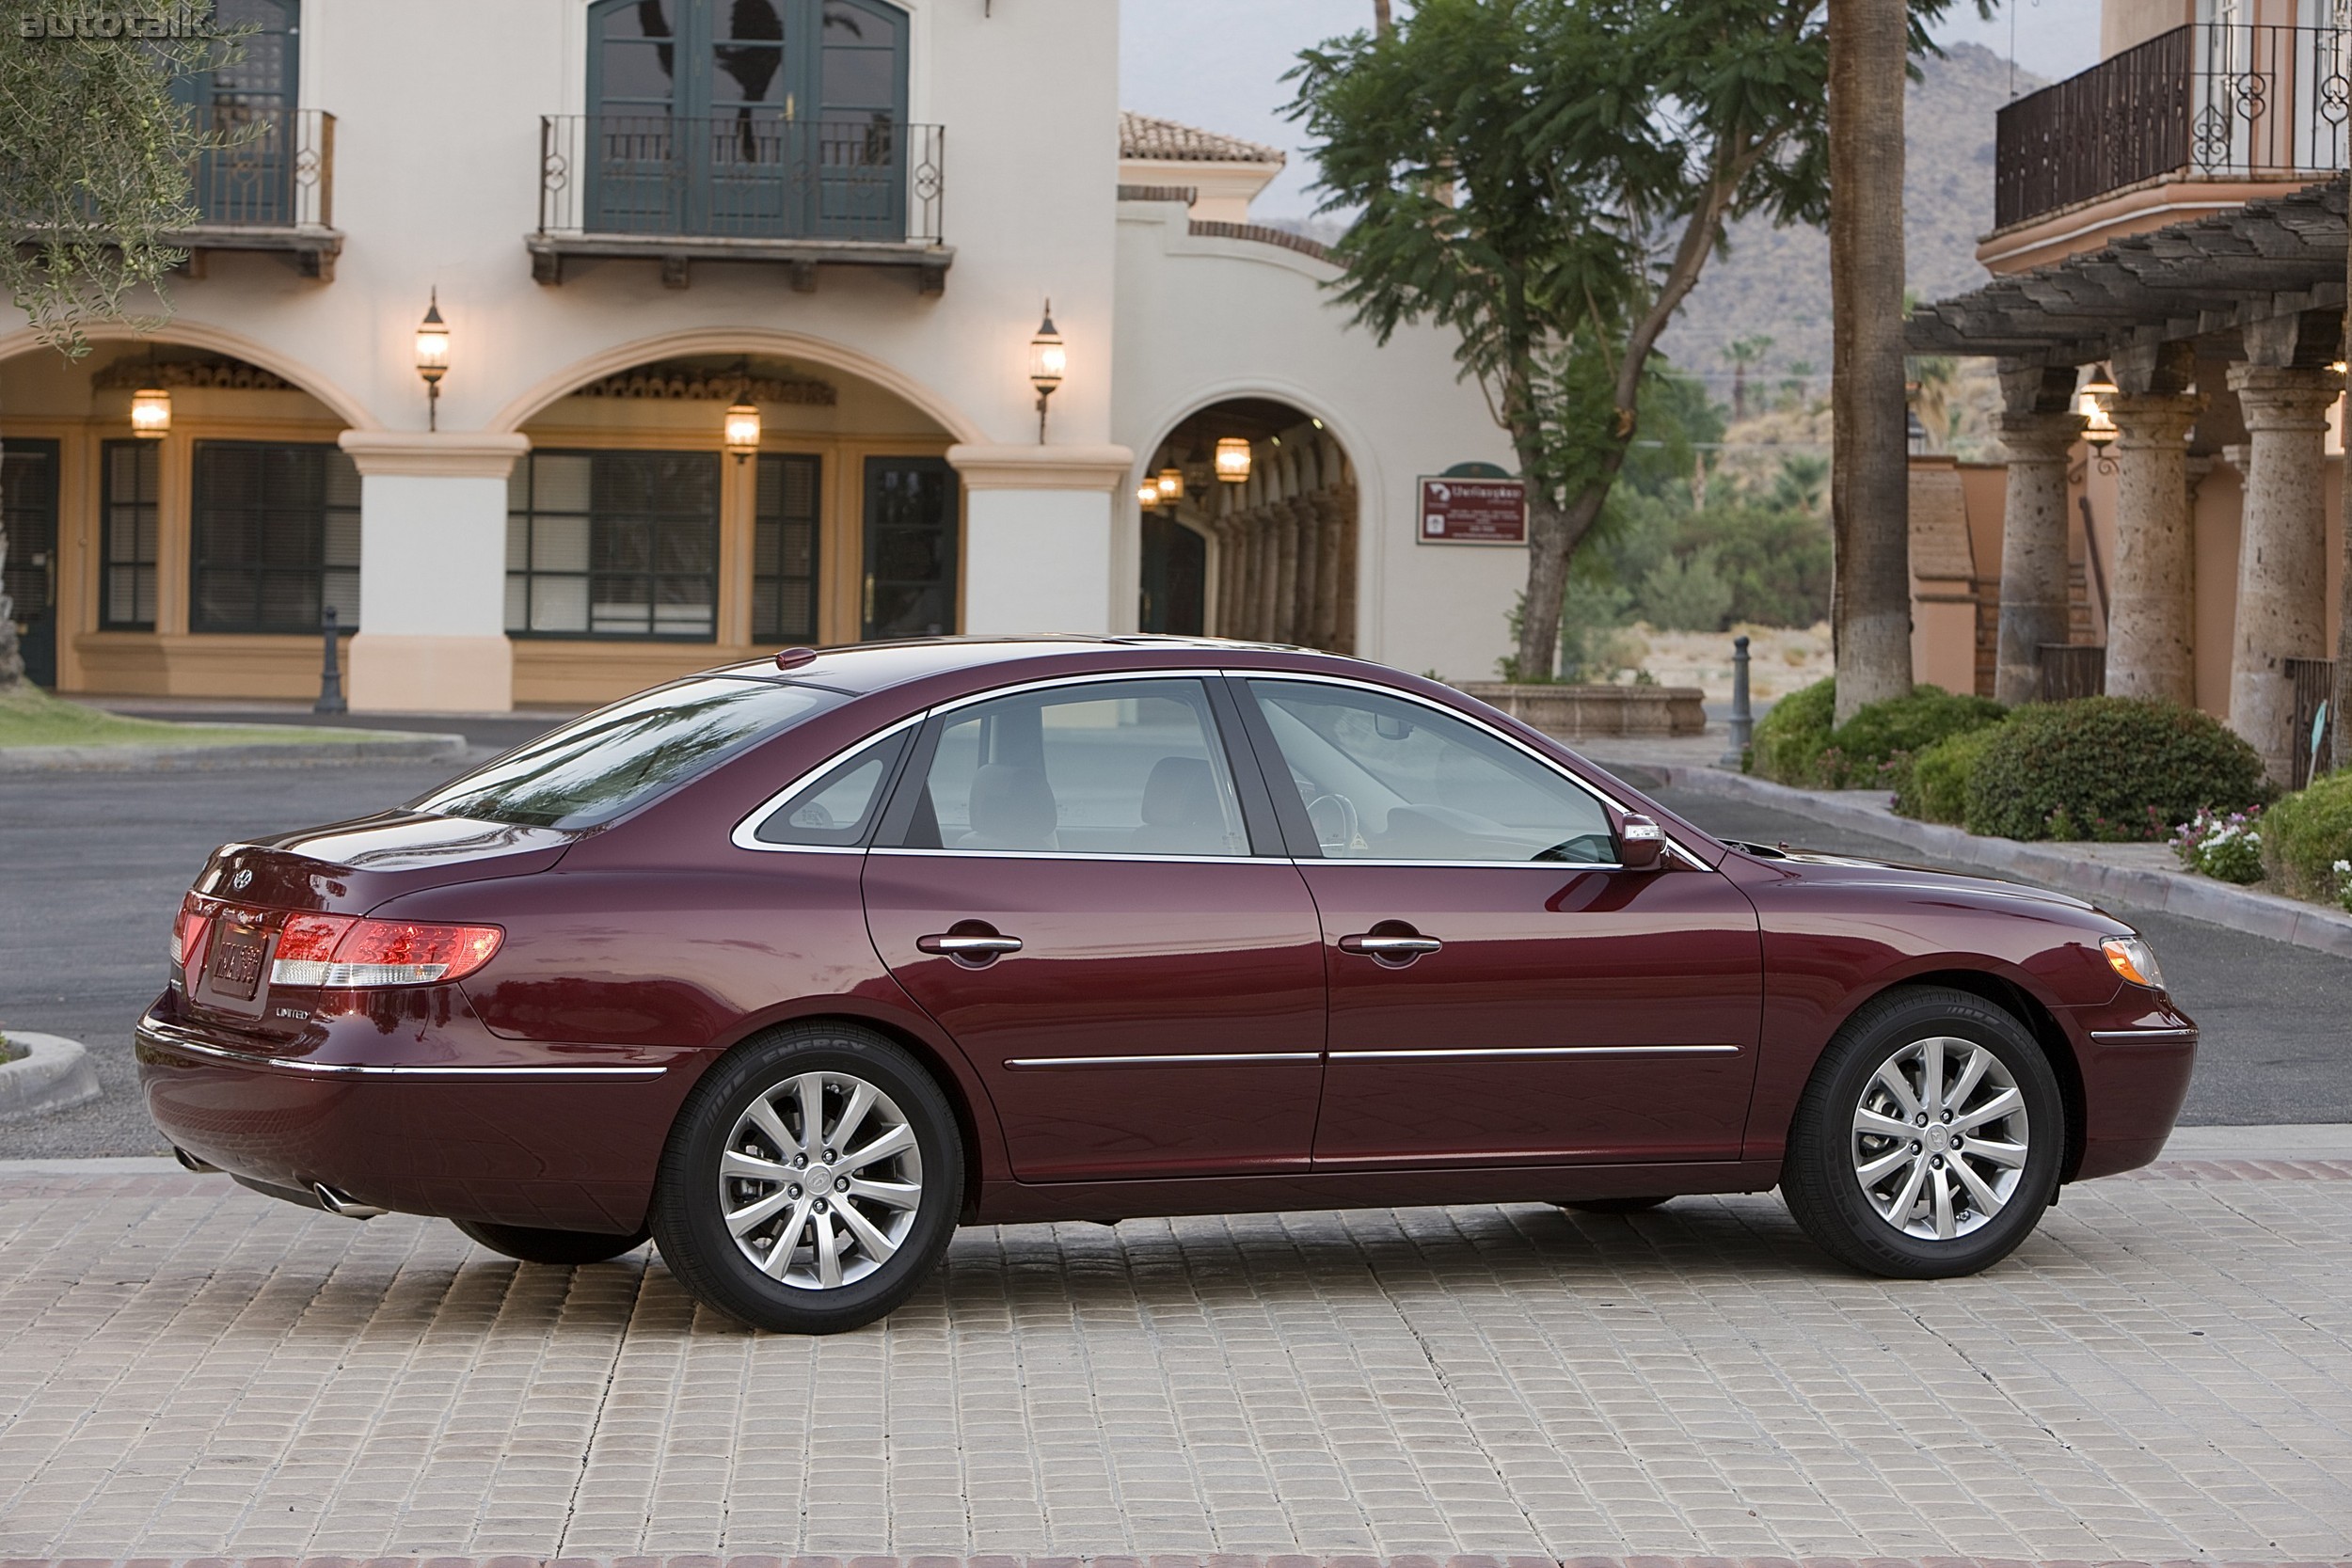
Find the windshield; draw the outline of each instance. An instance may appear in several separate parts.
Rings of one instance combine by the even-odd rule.
[[[847,700],[842,694],[813,688],[746,678],[701,677],[660,687],[580,717],[412,802],[415,810],[523,826],[576,829],[602,823],[691,779],[748,746]]]

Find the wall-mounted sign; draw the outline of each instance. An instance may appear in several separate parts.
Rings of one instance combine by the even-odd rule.
[[[1523,546],[1527,538],[1525,482],[1510,478],[1467,479],[1440,476],[1423,476],[1419,480],[1420,497],[1418,540],[1423,544],[1463,544]]]

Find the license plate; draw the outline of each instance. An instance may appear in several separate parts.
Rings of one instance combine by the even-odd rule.
[[[215,937],[209,976],[212,988],[224,995],[247,1001],[255,995],[267,946],[267,933],[258,926],[231,922],[224,926]]]

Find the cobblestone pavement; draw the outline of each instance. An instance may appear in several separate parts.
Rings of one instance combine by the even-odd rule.
[[[517,1265],[471,1248],[448,1225],[395,1216],[358,1226],[182,1175],[0,1172],[0,1559],[707,1554],[1055,1554],[1678,1555],[2267,1561],[2347,1555],[2352,1511],[2352,1162],[2216,1160],[2075,1187],[2013,1260],[1973,1280],[1893,1285],[1839,1273],[1802,1240],[1774,1198],[1689,1199],[1631,1219],[1492,1207],[965,1230],[942,1275],[882,1326],[824,1340],[755,1336],[695,1307],[650,1254],[580,1271]]]

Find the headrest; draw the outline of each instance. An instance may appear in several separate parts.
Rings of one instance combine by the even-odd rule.
[[[1002,847],[1050,847],[1057,818],[1057,804],[1043,773],[1038,768],[1004,764],[988,764],[975,773],[969,795],[969,822],[973,832]]]
[[[1168,755],[1157,761],[1148,778],[1141,803],[1141,823],[1152,826],[1217,826],[1221,821],[1211,768],[1204,759]]]

